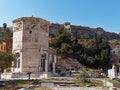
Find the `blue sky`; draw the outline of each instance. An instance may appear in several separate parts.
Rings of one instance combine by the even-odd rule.
[[[0,27],[5,21],[10,27],[12,24],[12,20],[13,20],[20,17],[31,17],[29,16],[39,17],[47,20],[54,23],[56,22],[61,23],[63,23],[67,21],[74,25],[88,26],[93,28],[100,27],[104,28],[106,31],[115,32],[120,32],[120,0],[0,0]]]

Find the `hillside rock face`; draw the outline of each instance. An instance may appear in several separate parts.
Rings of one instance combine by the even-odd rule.
[[[91,28],[86,26],[82,26],[70,25],[71,31],[74,37],[76,32],[77,32],[78,38],[93,38],[96,32],[99,34],[100,34],[104,37],[103,38],[110,40],[111,39],[120,39],[120,33],[110,32],[105,31],[104,29],[99,27],[95,28]],[[51,33],[55,33],[55,31],[59,30],[64,29],[64,24],[53,23],[52,22],[49,28],[49,29]],[[0,28],[0,33],[5,31],[3,29],[1,26]],[[12,33],[12,27],[8,27],[8,28]]]
[[[102,35],[102,37],[109,40],[110,39],[120,39],[120,34],[119,34],[112,32],[108,32],[104,30],[104,29],[99,27],[95,28],[86,27],[84,26],[80,26],[70,25],[71,31],[74,37],[77,31],[78,38],[93,38],[95,34],[96,33],[100,35]],[[53,33],[57,30],[64,29],[64,24],[62,24],[52,23],[50,26],[50,32]]]

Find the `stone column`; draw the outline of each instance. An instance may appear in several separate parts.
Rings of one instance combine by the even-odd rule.
[[[55,69],[55,62],[52,63],[53,69],[53,74],[57,73],[56,72]]]
[[[48,60],[46,58],[45,63],[45,72],[47,75],[48,71]]]
[[[120,68],[119,66],[118,74],[120,75]]]
[[[119,74],[120,72],[120,66],[119,68]]]
[[[56,63],[56,55],[54,55],[53,67],[53,74],[56,73],[55,65]]]

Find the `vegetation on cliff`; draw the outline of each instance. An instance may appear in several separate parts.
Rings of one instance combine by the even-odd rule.
[[[6,22],[5,24],[4,22],[2,27],[0,27],[0,40],[5,40],[7,38],[11,38],[13,35],[9,28],[8,29]]]
[[[54,49],[56,52],[61,54],[62,57],[62,54],[67,54],[71,53],[76,56],[75,58],[81,63],[86,66],[93,68],[101,68],[109,63],[110,57],[110,48],[107,41],[106,40],[101,37],[103,36],[101,36],[96,33],[95,34],[93,38],[91,39],[89,39],[89,41],[88,45],[84,46],[77,41],[80,40],[78,41],[82,40],[79,38],[78,40],[77,31],[75,37],[71,35],[71,33],[66,30],[57,30],[54,35],[54,38],[52,42],[50,43],[50,47]]]
[[[85,26],[82,26],[70,25],[71,31],[74,36],[75,36],[75,33],[77,30],[78,38],[85,39],[92,39],[97,31],[102,33],[103,38],[107,40],[118,39],[120,39],[120,34],[113,32],[109,32],[100,27],[94,28],[89,27]],[[64,26],[63,24],[53,23],[51,24],[49,30],[50,28],[50,33],[52,33],[56,32],[56,31],[61,29],[65,27]]]

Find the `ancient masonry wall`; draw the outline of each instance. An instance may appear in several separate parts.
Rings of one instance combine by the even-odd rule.
[[[16,53],[20,53],[20,65],[19,69],[18,67],[13,68],[13,71],[18,72],[38,72],[40,71],[41,61],[41,55],[44,54],[46,55],[46,60],[48,60],[48,55],[49,43],[48,39],[49,35],[49,27],[50,23],[47,21],[40,18],[28,17],[22,17],[24,18],[20,18],[13,21],[13,51],[14,55]],[[46,65],[46,69],[47,71],[47,67]]]

